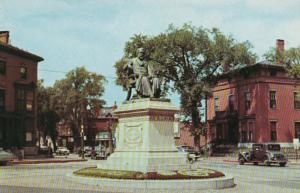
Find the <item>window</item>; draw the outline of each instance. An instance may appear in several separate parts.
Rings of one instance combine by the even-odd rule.
[[[275,121],[270,121],[270,131],[271,141],[277,141],[277,130],[276,132],[277,126],[277,122]]]
[[[214,99],[214,108],[215,112],[219,111],[219,99],[220,98],[216,97]]]
[[[5,75],[6,73],[6,62],[2,60],[0,60],[0,75]]]
[[[274,108],[272,109],[276,108],[276,91],[270,91],[269,94],[270,102],[269,106],[270,104],[270,108]]]
[[[253,122],[249,122],[248,125],[248,142],[252,142],[253,140]]]
[[[234,95],[230,95],[229,98],[229,111],[232,112],[234,111],[234,102],[235,100]]]
[[[26,132],[26,141],[28,142],[32,141],[32,133],[30,132]]]
[[[31,91],[27,91],[24,89],[17,89],[16,94],[17,99],[16,100],[16,105],[17,111],[22,112],[26,111],[28,112],[32,112],[33,110],[33,105],[34,99],[33,92]]]
[[[26,94],[26,111],[32,111],[33,109],[33,92],[32,91],[28,91]]]
[[[294,92],[294,108],[296,109],[300,109],[300,92]]]
[[[296,122],[294,123],[295,127],[295,138],[298,138],[300,141],[300,122]]]
[[[251,93],[250,92],[246,92],[245,95],[245,109],[246,111],[250,109],[251,105]]]
[[[269,73],[271,74],[269,75],[273,77],[277,75],[277,71],[274,69],[270,69]]]
[[[16,93],[17,100],[16,101],[16,105],[17,111],[21,112],[24,111],[25,111],[25,100],[26,102],[25,94],[25,90],[21,89],[18,89]]]
[[[5,90],[1,89],[0,90],[0,110],[4,110],[5,108]]]
[[[23,67],[20,68],[20,73],[21,79],[27,79],[27,68],[23,66]]]
[[[217,133],[217,139],[224,139],[223,126],[224,125],[220,123],[218,124],[217,125],[216,131]]]
[[[241,142],[244,142],[242,143],[247,142],[247,132],[246,131],[242,131],[241,134]]]

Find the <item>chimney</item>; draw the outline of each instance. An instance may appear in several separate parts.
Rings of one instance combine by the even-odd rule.
[[[277,39],[276,42],[276,48],[279,52],[283,52],[284,50],[284,45],[285,43],[283,39]]]
[[[276,48],[277,52],[279,55],[279,57],[277,57],[277,62],[278,64],[282,64],[284,63],[283,59],[284,45],[285,43],[283,39],[277,39],[276,42]]]
[[[9,42],[9,31],[0,31],[0,41],[1,43],[8,44]]]

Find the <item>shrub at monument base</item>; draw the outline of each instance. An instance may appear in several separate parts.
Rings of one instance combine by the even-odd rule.
[[[78,176],[91,177],[103,178],[120,179],[144,180],[161,180],[184,179],[201,179],[216,178],[225,176],[224,174],[218,171],[208,169],[198,168],[200,169],[190,170],[167,171],[161,171],[144,173],[135,171],[108,170],[100,169],[99,169],[95,167],[89,167],[91,168],[86,168],[75,171],[74,174]]]

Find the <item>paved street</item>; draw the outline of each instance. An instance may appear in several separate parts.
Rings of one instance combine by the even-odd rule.
[[[72,163],[46,164],[18,165],[0,167],[0,193],[22,192],[27,193],[39,192],[48,193],[52,192],[59,193],[103,192],[108,192],[112,191],[117,192],[174,192],[176,191],[156,190],[149,191],[147,190],[134,190],[130,189],[124,190],[120,190],[115,188],[101,187],[79,184],[67,180],[66,173],[71,172],[82,167],[95,166],[98,161],[90,160],[87,162]],[[256,192],[267,193],[271,192],[300,193],[300,165],[290,165],[287,167],[282,168],[277,166],[271,167],[248,165],[240,166],[235,163],[210,162],[206,160],[195,163],[195,164],[204,167],[213,168],[234,176],[235,178],[236,187],[222,190],[210,190],[204,192],[218,193],[225,192],[247,192],[251,193]],[[178,187],[178,192],[185,192]]]

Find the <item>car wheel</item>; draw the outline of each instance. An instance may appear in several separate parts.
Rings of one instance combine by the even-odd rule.
[[[243,158],[241,158],[238,160],[239,164],[240,165],[244,165],[245,161],[245,159]]]
[[[258,165],[258,162],[253,162],[254,165]]]
[[[283,162],[279,163],[280,167],[285,167],[286,163],[287,162]]]
[[[271,164],[270,161],[267,160],[269,160],[267,156],[265,156],[264,159],[264,164],[268,166],[272,165]]]

